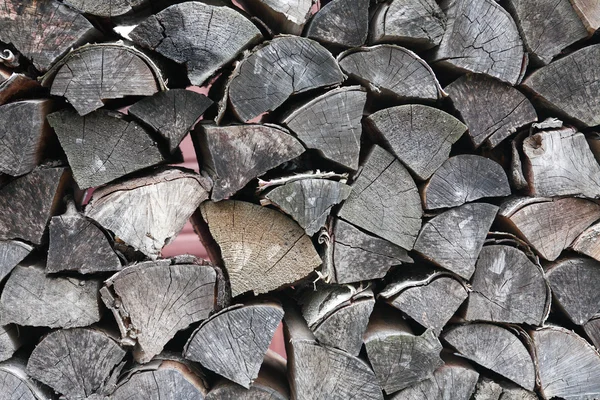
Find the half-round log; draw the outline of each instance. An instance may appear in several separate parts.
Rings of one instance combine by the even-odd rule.
[[[102,0],[66,0],[63,2],[83,13],[103,17],[115,17],[127,14],[145,5],[151,1],[147,0],[108,0],[110,1]]]
[[[572,243],[570,247],[574,250],[578,252],[594,259],[600,262],[600,223],[595,223],[582,232]]]
[[[304,27],[311,15],[311,9],[313,5],[312,0],[299,0],[294,2],[290,2],[286,0],[241,0],[240,3],[247,9],[276,32],[281,33],[286,33],[294,35],[301,35]]]
[[[19,263],[32,252],[33,248],[31,245],[15,240],[0,240],[0,282],[2,282],[6,276],[8,276],[15,266]]]
[[[337,46],[351,47],[363,45],[367,39],[369,19],[369,2],[361,0],[332,0],[323,6],[311,19],[305,31],[305,35],[320,42]]]
[[[0,326],[0,362],[10,359],[13,355],[23,344],[24,340],[19,334],[19,330],[17,326],[12,324]]]
[[[46,400],[51,399],[53,395],[53,391],[49,388],[30,378],[26,372],[26,361],[19,358],[13,358],[4,362],[0,363],[0,400]]]

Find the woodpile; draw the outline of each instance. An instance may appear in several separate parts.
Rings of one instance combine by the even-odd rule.
[[[600,2],[589,0],[242,0],[238,2],[121,0],[0,0],[0,400],[206,399],[211,400],[467,400],[600,399],[600,36]],[[190,221],[207,258],[185,254],[165,258],[163,250]],[[182,161],[181,142],[189,135],[199,162],[196,171],[176,165]],[[280,355],[269,347],[278,339],[286,344]]]

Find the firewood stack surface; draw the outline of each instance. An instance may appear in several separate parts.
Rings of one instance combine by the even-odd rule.
[[[329,0],[244,0],[239,2],[144,0],[0,0],[0,400],[90,399],[465,400],[600,399],[600,40],[600,2],[591,0]],[[183,254],[167,259],[161,253],[190,220],[210,259]],[[189,133],[197,155],[199,172],[175,166],[182,158],[179,144]],[[285,334],[285,358],[268,348],[280,324]]]

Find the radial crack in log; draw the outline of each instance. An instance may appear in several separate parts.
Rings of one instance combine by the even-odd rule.
[[[598,29],[600,28],[600,5],[594,0],[571,0],[571,3],[579,16],[590,33],[594,33]]]
[[[2,282],[6,276],[8,276],[15,266],[19,263],[33,251],[33,247],[26,243],[14,240],[0,240],[0,282]]]
[[[13,355],[23,344],[24,340],[19,334],[19,330],[17,326],[12,324],[0,326],[0,362],[10,359]]]
[[[83,13],[103,17],[117,17],[131,12],[151,2],[148,0],[73,0],[65,0],[64,2]]]
[[[239,2],[247,9],[267,24],[270,28],[279,33],[286,33],[301,36],[304,27],[311,14],[311,9],[313,5],[313,0],[299,0],[292,2],[285,0],[243,0]]]
[[[13,358],[4,362],[0,363],[0,400],[12,400],[16,399],[23,400],[47,400],[53,398],[53,391],[49,388],[30,378],[26,372],[26,361],[20,358]]]
[[[304,34],[308,37],[327,44],[338,46],[350,47],[363,45],[367,39],[369,16],[369,2],[362,0],[332,0],[323,6],[311,19]]]

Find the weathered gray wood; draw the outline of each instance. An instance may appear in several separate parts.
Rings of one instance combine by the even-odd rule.
[[[0,145],[3,149],[0,155],[0,172],[15,176],[23,175],[32,171],[45,157],[44,151],[51,135],[46,117],[53,104],[51,100],[45,99],[39,100],[28,100],[11,103],[0,106]]]
[[[394,0],[387,2],[381,2],[375,12],[371,24],[370,43],[393,42],[405,46],[424,50],[439,45],[446,28],[446,16],[434,0],[420,0],[416,1],[406,0]]]
[[[600,26],[600,5],[594,0],[571,0],[571,3],[579,16],[590,33],[594,33]]]
[[[481,324],[469,324],[457,326],[443,334],[443,339],[460,353],[464,357],[477,363],[484,367],[493,371],[530,391],[534,389],[535,383],[535,370],[533,361],[526,347],[514,333],[500,326],[480,323]]]
[[[600,55],[600,44],[588,46],[535,71],[523,82],[523,86],[531,91],[542,99],[546,105],[586,126],[595,126],[600,124],[600,113],[598,109],[600,102],[600,80],[598,74]]]
[[[252,180],[285,162],[297,157],[305,151],[304,147],[295,138],[282,128],[272,125],[245,124],[228,126],[202,125],[192,135],[197,153],[201,155],[202,161],[202,167],[212,178],[214,182],[211,199],[217,201],[229,198]]]
[[[383,400],[382,392],[371,369],[366,362],[343,351],[317,344],[314,337],[303,318],[294,310],[286,307],[284,321],[284,331],[286,339],[286,353],[288,357],[288,376],[293,399],[300,400],[329,399],[350,399]],[[334,375],[328,372],[335,371]]]
[[[583,325],[595,315],[600,309],[600,293],[597,288],[600,283],[600,264],[598,261],[582,257],[580,258],[568,258],[558,261],[547,267],[546,272],[553,295],[558,305],[574,324]]]
[[[600,206],[594,202],[588,200],[575,198],[547,199],[516,198],[505,201],[499,213],[501,220],[507,224],[514,232],[525,240],[546,260],[553,261],[557,259],[563,250],[567,248],[583,231],[600,218]]]
[[[320,42],[338,46],[351,47],[363,45],[367,39],[369,18],[369,2],[362,0],[332,0],[323,6],[312,18],[306,28],[305,35]]]
[[[306,277],[322,262],[310,239],[299,225],[283,214],[275,210],[240,201],[225,201],[217,203],[206,202],[201,205],[202,216],[208,227],[210,234],[219,246],[223,262],[231,283],[232,297],[250,291],[256,295],[274,290],[282,286],[291,284]]]
[[[175,260],[159,260],[135,264],[125,268],[108,279],[102,289],[102,299],[118,321],[123,340],[133,340],[135,344],[134,357],[138,362],[145,363],[161,352],[166,343],[180,330],[187,328],[190,324],[206,319],[216,306],[216,272],[210,265],[186,264],[177,264]]]
[[[572,242],[570,247],[574,250],[580,253],[600,261],[600,223],[595,223],[585,230]]]
[[[56,211],[69,177],[64,168],[56,168],[38,167],[30,173],[11,181],[0,187],[0,239],[20,239],[38,245],[42,243],[46,226],[52,215]]]
[[[470,278],[474,271],[476,262],[488,232],[495,218],[499,207],[484,203],[467,204],[451,209],[436,216],[424,224],[415,243],[414,250],[441,267],[451,271],[466,279]]]
[[[478,147],[484,143],[493,148],[521,128],[537,120],[537,114],[531,102],[520,92],[508,84],[482,74],[474,74],[470,73],[462,76],[444,88],[469,129],[468,133],[474,146]]]
[[[0,77],[0,106],[14,100],[34,95],[38,93],[41,87],[37,80],[31,78],[21,73],[17,73],[10,71],[6,71],[8,75]],[[5,71],[1,69],[2,74],[3,76]]]
[[[95,220],[104,228],[113,232],[115,236],[153,259],[158,257],[163,246],[169,243],[179,232],[200,203],[208,198],[210,184],[206,178],[194,173],[174,168],[156,170],[143,176],[104,187],[95,191],[92,199],[85,209],[85,215]]]
[[[541,267],[533,262],[522,252],[514,247],[503,245],[484,246],[478,258],[476,269],[472,281],[472,290],[469,294],[466,310],[466,319],[473,321],[477,320],[504,323],[523,323],[536,326],[542,325],[549,311],[551,300],[550,290]]]
[[[427,179],[448,159],[452,145],[458,140],[467,129],[465,125],[453,116],[435,108],[423,105],[412,104],[393,107],[375,112],[367,117],[366,121],[375,137],[387,148],[391,149],[393,154],[401,161],[421,180]]]
[[[0,41],[13,44],[16,49],[32,62],[39,71],[45,71],[63,55],[72,48],[82,44],[96,36],[97,32],[91,23],[78,13],[57,1],[51,0],[3,0],[2,11],[0,15]]]
[[[82,46],[66,56],[47,73],[42,81],[45,86],[51,85],[51,94],[64,97],[70,102],[80,115],[85,115],[103,106],[106,99],[118,99],[128,96],[148,96],[166,88],[159,70],[150,59],[141,52],[131,47],[118,43],[112,44],[106,43]]]
[[[307,38],[283,36],[266,43],[243,59],[237,66],[230,79],[228,90],[228,98],[233,112],[241,121],[246,122],[266,112],[274,110],[282,104],[292,95],[305,92],[313,89],[340,84],[344,77],[332,54],[317,42]]]
[[[23,345],[23,341],[19,334],[18,326],[10,324],[8,325],[0,326],[0,362],[10,359],[17,350]]]
[[[141,46],[152,50],[178,63],[185,65],[191,84],[200,86],[220,68],[233,60],[245,49],[258,42],[263,37],[257,27],[240,13],[230,7],[194,1],[169,6],[155,15],[151,16],[135,27],[129,36],[133,42]]]
[[[343,205],[339,213],[339,217],[361,228],[408,250],[412,249],[421,225],[421,219],[422,213],[421,202],[415,182],[403,165],[392,155],[378,146],[374,146],[369,153],[361,172],[352,185],[352,192]]]
[[[285,0],[242,0],[240,3],[268,25],[270,29],[280,33],[287,33],[295,35],[301,35],[304,27],[311,14],[311,9],[313,5],[312,0],[299,0],[292,2]]]
[[[52,390],[32,379],[26,373],[26,361],[20,358],[14,358],[0,363],[0,400],[45,400],[52,399]]]
[[[600,373],[600,356],[597,351],[582,338],[573,332],[560,327],[547,327],[536,330],[531,333],[537,357],[537,364],[540,381],[540,392],[546,398],[560,397],[569,400],[575,399],[586,400],[597,399],[600,395],[600,381],[596,378]]]
[[[28,326],[38,326],[54,328],[68,328],[86,326],[99,321],[101,317],[100,301],[98,293],[102,282],[97,279],[83,279],[72,277],[53,277],[45,274],[44,267],[34,265],[32,266],[19,266],[15,267],[8,279],[0,297],[0,325],[13,324]]]
[[[213,103],[208,97],[190,90],[178,89],[171,89],[171,90],[159,92],[152,96],[143,99],[131,106],[128,110],[128,114],[150,126],[166,140],[170,150],[172,152],[178,147],[180,143],[199,118]]]
[[[439,46],[435,51],[431,61],[456,69],[486,74],[512,85],[519,83],[525,69],[527,57],[516,25],[509,13],[493,0],[443,0],[440,6],[447,16],[447,26]]]
[[[184,357],[188,359],[199,363],[204,367],[248,389],[258,376],[260,367],[276,329],[283,318],[284,312],[281,306],[274,302],[255,302],[242,305],[234,305],[212,316],[198,327],[191,336],[184,349]]]
[[[600,349],[600,314],[598,314],[593,317],[587,322],[583,326],[584,330],[591,342],[597,350]]]
[[[150,2],[149,0],[70,0],[66,0],[63,2],[83,13],[103,17],[117,17],[131,12],[141,7]]]
[[[427,183],[422,189],[424,208],[428,210],[457,206],[483,198],[505,196],[511,195],[511,191],[506,174],[501,165],[490,159],[482,156],[465,154],[452,157],[445,161],[439,169],[435,172]]]
[[[476,390],[473,396],[473,400],[537,400],[538,398],[536,394],[521,388],[509,382],[502,382],[498,383],[488,378],[481,378],[477,385]]]
[[[285,117],[283,123],[294,132],[307,148],[315,149],[324,157],[352,170],[358,169],[362,127],[361,122],[367,97],[366,92],[358,86],[349,86],[332,90],[298,107]]]
[[[297,221],[300,226],[305,229],[306,233],[311,236],[317,232],[324,226],[332,208],[336,205],[344,201],[350,195],[351,187],[343,183],[325,179],[302,179],[304,180],[293,181],[281,186],[275,188],[265,195],[267,201],[277,207]]]
[[[382,94],[408,100],[418,100],[435,101],[442,97],[443,93],[434,73],[427,63],[410,50],[394,45],[376,45],[378,46],[356,48],[345,51],[338,56],[338,62],[343,71],[352,78],[357,80],[375,94]]]
[[[102,109],[83,116],[78,115],[77,111],[70,109],[66,109],[61,111],[48,115],[48,121],[55,131],[62,147],[66,154],[75,179],[79,187],[83,189],[102,185],[135,171],[160,163],[164,160],[157,145],[142,126],[133,121],[128,121],[123,114]]]
[[[122,266],[119,258],[115,253],[107,236],[93,221],[85,217],[77,211],[73,203],[69,203],[66,214],[52,217],[49,227],[49,244],[46,267],[46,272],[53,273],[63,271],[74,271],[84,274],[120,270]]]
[[[572,128],[562,128],[564,129],[539,132],[523,140],[524,164],[525,175],[529,185],[529,194],[534,196],[547,197],[553,197],[567,195],[579,195],[592,198],[600,197],[600,167],[589,147],[583,134]]]
[[[432,330],[438,336],[443,328],[468,296],[467,288],[461,281],[451,274],[440,272],[435,272],[413,276],[402,275],[392,280],[379,294],[386,302],[404,313],[424,327]]]
[[[13,268],[33,251],[33,247],[26,243],[14,240],[0,240],[0,282],[4,280],[5,277],[9,275]]]
[[[94,394],[103,394],[104,386],[113,370],[126,355],[126,351],[120,347],[114,339],[107,334],[99,330],[91,328],[77,328],[71,329],[54,331],[43,338],[33,351],[28,361],[27,372],[31,377],[51,387],[57,392],[70,399],[81,399],[88,398]]]

